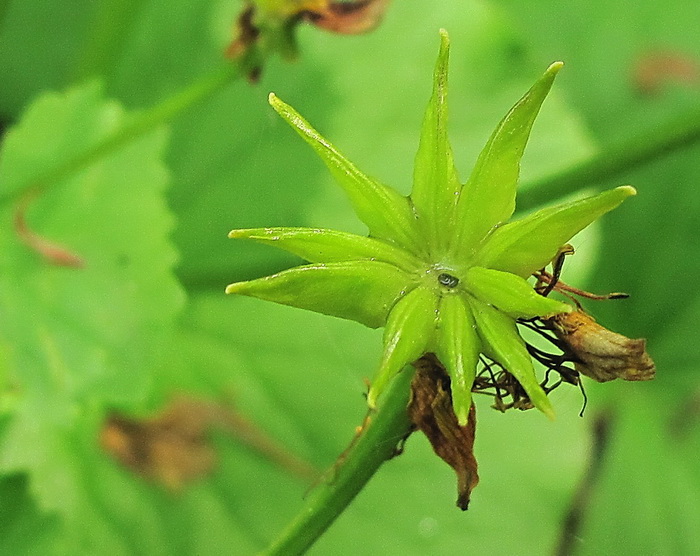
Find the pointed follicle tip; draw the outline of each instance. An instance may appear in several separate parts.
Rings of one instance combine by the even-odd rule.
[[[457,418],[458,426],[462,427],[466,427],[468,423],[468,420],[469,414],[467,409],[467,412],[459,412],[459,414],[457,414]]]
[[[551,64],[548,68],[546,72],[547,73],[552,73],[556,75],[563,67],[564,66],[564,62],[560,61],[556,61]]]
[[[457,507],[463,511],[464,511],[468,510],[470,501],[469,493],[466,493],[459,496],[456,503]]]

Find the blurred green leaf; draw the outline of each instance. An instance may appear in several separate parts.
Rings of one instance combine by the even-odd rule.
[[[85,0],[69,3],[64,0],[48,0],[40,3],[26,2],[4,2],[5,6],[0,10],[3,16],[0,22],[0,80],[4,85],[0,90],[0,113],[5,118],[16,117],[35,95],[46,89],[67,87],[76,62],[82,52],[81,48],[86,37],[95,3]]]
[[[169,175],[161,162],[167,134],[162,129],[145,136],[43,192],[29,203],[25,217],[32,231],[77,253],[84,262],[84,269],[54,266],[23,244],[12,220],[19,207],[3,207],[0,270],[0,309],[4,325],[0,339],[5,351],[9,380],[17,395],[17,402],[5,428],[0,463],[4,473],[29,472],[30,488],[40,508],[60,513],[75,533],[81,531],[82,523],[91,512],[91,494],[82,475],[85,462],[76,450],[88,449],[90,462],[96,459],[96,428],[106,406],[132,406],[143,401],[153,384],[149,370],[157,362],[184,298],[172,271],[176,253],[166,237],[174,222],[162,199]],[[9,131],[4,142],[0,170],[3,188],[11,190],[19,180],[71,156],[76,148],[100,140],[128,117],[117,103],[104,100],[97,84],[93,83],[61,94],[51,93],[38,98],[19,125]],[[82,534],[105,540],[109,524],[96,523],[95,530],[83,529]]]
[[[604,455],[604,471],[600,481],[592,489],[592,499],[582,528],[574,545],[577,554],[694,554],[700,544],[700,532],[697,527],[700,517],[700,468],[697,464],[697,451],[700,446],[700,428],[697,413],[684,406],[684,399],[675,399],[677,403],[670,406],[634,393],[622,396],[618,407],[613,412],[610,426],[614,435],[609,448]]]
[[[590,128],[604,143],[633,135],[639,128],[653,130],[656,124],[674,114],[681,114],[697,106],[697,84],[693,82],[692,69],[685,79],[669,65],[686,63],[697,69],[700,48],[694,34],[694,23],[700,16],[700,6],[693,0],[675,0],[670,7],[650,1],[632,3],[578,0],[564,4],[551,0],[545,0],[533,4],[516,0],[498,0],[498,4],[508,8],[519,29],[533,38],[530,42],[531,51],[538,56],[558,56],[567,63],[569,89],[567,96],[582,114]],[[658,81],[659,89],[645,92],[640,86],[640,71],[655,57],[666,58],[666,69],[663,62],[656,65],[654,80]],[[552,21],[566,21],[565,27],[561,33],[552,28]]]
[[[11,475],[3,477],[0,481],[0,497],[4,502],[0,508],[0,532],[3,550],[9,553],[37,554],[49,554],[52,547],[52,543],[60,522],[53,516],[47,516],[40,511],[28,490],[28,482],[26,476],[20,475]]]

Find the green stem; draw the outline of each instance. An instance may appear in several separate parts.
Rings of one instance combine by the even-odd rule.
[[[182,112],[207,98],[242,74],[242,67],[238,64],[227,64],[185,89],[138,115],[129,123],[113,132],[98,143],[76,156],[41,174],[15,189],[0,195],[0,205],[20,198],[32,190],[41,190],[91,165],[107,154],[120,148],[140,136],[167,122]]]
[[[680,118],[675,118],[663,125],[645,131],[609,147],[602,148],[599,154],[557,173],[528,184],[523,184],[522,191],[518,197],[518,211],[527,211],[592,186],[601,185],[605,182],[639,166],[655,160],[675,151],[691,145],[700,140],[700,111],[695,111]]]
[[[414,371],[412,367],[408,367],[393,380],[390,388],[383,393],[377,410],[371,413],[363,431],[331,473],[329,480],[316,488],[309,500],[276,541],[260,554],[267,556],[292,556],[304,554],[345,509],[383,463],[395,454],[397,443],[411,431],[411,425],[407,411],[410,394],[410,384]]]

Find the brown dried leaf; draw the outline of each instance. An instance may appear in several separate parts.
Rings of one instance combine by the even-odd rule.
[[[476,421],[474,404],[471,405],[467,426],[460,427],[453,411],[449,377],[433,357],[427,356],[415,363],[417,370],[412,382],[412,397],[408,409],[410,417],[415,426],[427,436],[436,454],[454,469],[458,478],[458,491],[457,506],[463,510],[468,509],[471,493],[478,483],[477,463],[473,453]]]
[[[646,339],[631,339],[611,331],[596,323],[594,319],[581,311],[572,312],[556,315],[546,321],[556,335],[565,345],[577,361],[575,365],[577,371],[599,382],[604,382],[619,378],[630,381],[652,380],[655,375],[655,364],[646,351]]]

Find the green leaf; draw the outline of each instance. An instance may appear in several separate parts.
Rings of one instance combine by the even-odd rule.
[[[572,544],[582,556],[616,552],[621,545],[630,553],[667,554],[693,554],[700,545],[700,534],[697,525],[700,515],[700,468],[697,464],[697,454],[700,447],[700,430],[697,419],[692,419],[682,405],[646,395],[643,391],[631,392],[627,389],[609,415],[607,421],[607,442],[595,488],[589,491],[591,496],[582,526]],[[623,404],[626,411],[615,411]],[[676,398],[672,402],[688,401]],[[585,543],[580,543],[579,538],[587,539]]]
[[[0,319],[5,324],[0,331],[0,342],[11,383],[18,393],[12,412],[7,418],[0,455],[0,472],[27,474],[36,503],[43,510],[55,513],[73,541],[78,537],[84,547],[94,541],[95,551],[112,545],[118,554],[125,547],[95,506],[94,491],[86,486],[83,471],[101,457],[97,443],[97,426],[108,407],[138,406],[151,393],[152,370],[174,326],[174,321],[183,303],[183,293],[172,272],[176,256],[168,237],[174,223],[163,198],[169,175],[162,161],[167,136],[163,128],[144,135],[119,150],[110,153],[81,172],[51,186],[28,202],[24,216],[31,231],[76,253],[84,262],[83,269],[54,266],[22,242],[14,225],[18,207],[4,206],[0,211]],[[27,117],[11,130],[0,154],[2,187],[11,191],[16,184],[75,154],[74,137],[81,147],[90,146],[123,125],[129,116],[116,102],[105,100],[96,82],[61,93],[48,93],[39,97],[27,110]],[[78,551],[80,543],[69,546]]]
[[[554,412],[550,401],[538,383],[533,365],[532,360],[518,331],[514,320],[501,312],[473,298],[470,302],[479,335],[485,348],[486,354],[500,364],[518,380],[529,396],[533,404],[550,418],[554,418]]]
[[[446,248],[449,237],[444,231],[452,221],[454,211],[461,185],[458,180],[448,135],[447,122],[448,65],[449,55],[449,38],[446,31],[442,30],[440,34],[441,41],[439,53],[434,72],[432,96],[424,116],[419,146],[414,165],[413,186],[410,197],[418,212],[419,220],[428,239],[428,243],[433,253],[440,253]]]
[[[310,262],[342,262],[354,260],[375,260],[392,264],[408,272],[415,270],[421,263],[407,252],[383,241],[329,229],[276,227],[278,228],[266,228],[235,230],[229,233],[230,238],[250,239],[262,243],[268,243],[297,255]]]
[[[459,258],[472,259],[479,244],[492,229],[510,218],[515,208],[516,190],[520,173],[520,163],[532,126],[541,106],[549,91],[556,75],[563,65],[560,61],[550,66],[542,77],[513,107],[499,124],[479,156],[473,171],[459,196],[456,214],[458,229],[455,237],[453,247]]]
[[[511,273],[479,267],[471,267],[466,274],[465,285],[468,291],[483,303],[492,306],[514,318],[530,318],[538,316],[543,316],[572,311],[572,307],[567,304],[541,296],[522,278]]]
[[[358,217],[368,226],[371,235],[381,239],[392,241],[408,249],[415,249],[421,245],[415,218],[412,212],[409,201],[394,190],[365,175],[348,160],[329,142],[324,138],[292,108],[271,93],[269,102],[273,107],[318,154],[348,196]]]
[[[479,355],[482,350],[481,342],[476,331],[476,326],[471,310],[460,295],[445,295],[440,302],[440,313],[436,336],[436,355],[446,370],[451,380],[451,392],[454,411],[460,425],[464,427],[467,423],[472,398],[471,391],[475,376]]]
[[[392,378],[408,365],[414,362],[428,351],[433,339],[436,324],[438,300],[433,290],[421,286],[411,291],[398,301],[390,313],[384,332],[384,351],[381,363],[375,378],[372,382],[367,399],[370,407],[374,407],[378,397]]]
[[[14,323],[0,331],[4,340],[14,346],[11,359],[19,377],[41,387],[57,386],[55,376],[64,376],[60,390],[67,395],[82,395],[97,389],[113,400],[139,400],[148,382],[147,374],[135,370],[149,365],[158,352],[157,344],[167,335],[184,298],[172,271],[176,255],[167,237],[173,222],[162,198],[169,174],[161,161],[166,137],[163,129],[147,135],[98,162],[80,174],[53,187],[29,203],[26,215],[28,226],[38,234],[73,251],[85,261],[84,269],[72,269],[52,266],[24,245],[13,231],[13,207],[2,212],[4,234],[0,239],[0,305],[5,323]],[[54,145],[63,145],[70,156],[74,147],[62,140],[64,131],[69,138],[79,133],[95,142],[121,124],[127,116],[116,103],[103,100],[95,83],[60,94],[50,93],[39,98],[28,111],[30,118],[11,130],[4,145],[0,168],[4,187],[10,188],[21,179],[54,163],[64,153],[58,148],[35,151],[37,136],[55,136]]]
[[[628,197],[636,194],[636,190],[629,186],[622,186],[591,197],[540,210],[529,216],[507,224],[497,229],[486,241],[478,255],[479,265],[516,274],[524,278],[548,264],[556,255],[559,249],[577,233],[601,216],[617,207]]]
[[[89,24],[95,6],[85,2],[73,5],[76,11],[67,10],[66,1],[50,0],[41,5],[33,4],[12,5],[7,1],[0,4],[0,61],[0,79],[5,85],[0,92],[0,112],[5,116],[18,116],[31,98],[45,90],[67,87],[78,59],[82,56],[81,48],[90,29]],[[26,33],[28,23],[35,29],[43,29],[42,33]],[[52,44],[60,44],[62,48],[48,48]]]
[[[72,158],[84,152],[106,134],[106,129],[113,129],[113,126],[84,125],[86,121],[95,121],[101,118],[124,118],[120,108],[116,103],[103,101],[101,87],[95,82],[90,87],[69,91],[67,95],[51,92],[44,93],[38,100],[28,106],[21,116],[22,125],[8,130],[4,139],[3,156],[0,160],[0,185],[3,195],[11,193],[30,183],[34,184],[34,179],[55,167],[58,161]],[[51,126],[46,125],[47,114],[52,114]]]
[[[346,319],[354,320],[372,328],[383,326],[386,321],[389,311],[400,297],[405,294],[407,275],[392,265],[377,261],[362,260],[358,261],[307,265],[293,268],[274,275],[254,280],[230,284],[225,292],[250,296]]]

